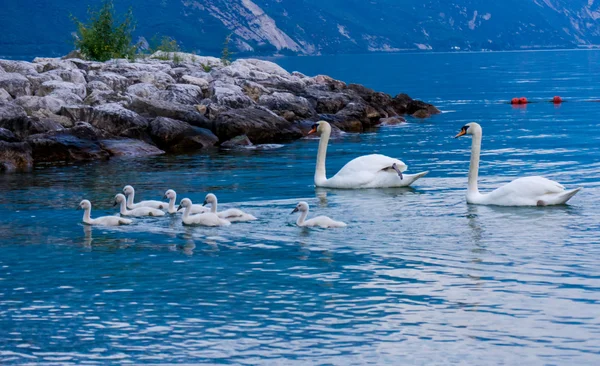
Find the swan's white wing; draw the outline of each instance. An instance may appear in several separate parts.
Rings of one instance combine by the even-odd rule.
[[[394,163],[400,171],[405,171],[407,168],[406,164],[400,160],[383,155],[377,154],[371,154],[358,157],[347,163],[336,175],[329,179],[329,181],[337,183],[337,185],[348,185],[348,187],[357,187],[366,185],[374,179],[377,174],[384,170],[391,168]]]
[[[319,216],[312,218],[305,221],[303,226],[312,226],[310,227],[318,226],[324,228],[328,228],[343,227],[347,226],[346,224],[340,221],[337,221],[330,218],[326,216]]]
[[[535,205],[538,200],[543,199],[546,195],[550,195],[564,192],[566,188],[559,183],[540,176],[527,177],[519,178],[485,195],[488,200],[496,204],[511,205]]]
[[[168,202],[165,202],[153,200],[149,200],[147,201],[142,201],[129,206],[129,208],[134,208],[149,207],[157,209],[168,209]]]

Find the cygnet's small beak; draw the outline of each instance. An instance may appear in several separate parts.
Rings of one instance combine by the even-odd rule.
[[[290,214],[291,214],[295,213],[299,211],[300,210],[296,207]]]
[[[118,202],[116,201],[114,201],[113,207],[118,205]]]
[[[206,206],[208,204],[207,200],[204,200],[203,205],[204,206]]]
[[[163,199],[167,199],[167,196],[165,195],[164,194]]]
[[[180,204],[177,209],[177,211],[178,211],[183,208]]]

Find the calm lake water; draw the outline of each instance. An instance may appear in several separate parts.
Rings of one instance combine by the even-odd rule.
[[[39,166],[30,174],[0,175],[0,364],[27,363],[90,364],[123,363],[323,364],[499,364],[598,365],[600,359],[600,104],[581,101],[600,97],[600,51],[543,52],[370,55],[284,58],[275,60],[286,68],[312,75],[322,73],[391,93],[405,92],[436,104],[445,114],[363,134],[348,134],[330,143],[327,165],[330,176],[352,157],[375,152],[397,157],[408,164],[410,172],[431,171],[412,188],[352,191],[316,190],[312,183],[318,141],[308,138],[274,149],[158,157],[59,167]],[[136,186],[138,199],[159,199],[169,187],[199,203],[208,191],[217,194],[223,207],[242,207],[260,219],[223,228],[184,228],[179,217],[137,220],[131,227],[91,228],[81,225],[82,212],[74,210],[83,197],[94,203],[93,216],[115,213],[113,198],[127,183]],[[484,131],[480,189],[489,190],[520,176],[543,175],[571,188],[585,187],[567,206],[539,208],[503,208],[466,205],[464,198],[471,140],[452,138],[466,122],[479,121]],[[349,223],[348,228],[331,230],[297,228],[290,213],[299,199],[308,201],[313,215],[324,214]],[[571,101],[558,107],[546,102],[515,108],[499,102],[520,96],[546,101],[556,94]]]

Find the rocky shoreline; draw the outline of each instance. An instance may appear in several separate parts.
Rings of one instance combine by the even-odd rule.
[[[322,118],[343,131],[359,132],[383,123],[400,123],[407,114],[421,119],[440,112],[436,107],[401,94],[394,97],[356,84],[347,84],[323,75],[309,77],[297,72],[290,73],[271,62],[254,59],[240,59],[226,66],[219,59],[182,53],[168,54],[159,52],[148,58],[134,61],[114,60],[103,63],[71,58],[36,58],[33,62],[0,60],[0,171],[30,170],[35,162],[68,162],[107,159],[113,156],[137,156],[167,153],[186,153],[211,148],[290,141],[304,136],[314,121]]]

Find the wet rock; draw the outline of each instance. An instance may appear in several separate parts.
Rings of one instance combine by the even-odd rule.
[[[12,102],[0,102],[0,127],[4,127],[8,124],[16,123],[20,123],[27,118],[27,114],[24,109],[20,106]]]
[[[0,89],[3,89],[10,94],[14,98],[18,98],[16,97],[31,95],[31,84],[29,80],[24,76],[18,73],[4,73],[0,75]]]
[[[406,94],[402,93],[395,96],[392,101],[392,107],[396,110],[398,114],[406,114],[408,109],[408,104],[414,100],[409,96]]]
[[[49,96],[40,97],[38,96],[24,96],[17,98],[14,102],[25,110],[28,115],[31,115],[35,112],[39,110],[46,110],[52,113],[59,113],[63,105],[65,105],[65,101]]]
[[[102,160],[108,159],[110,155],[107,151],[103,150],[98,140],[98,133],[93,127],[88,124],[81,124],[70,129],[42,134],[30,135],[27,141],[31,147],[34,161],[39,162],[70,162],[79,161]]]
[[[288,120],[307,119],[316,118],[318,115],[306,98],[301,97],[288,93],[275,92],[275,93],[268,95],[264,95],[259,98],[258,103]]]
[[[156,145],[165,150],[171,152],[186,152],[193,151],[214,146],[218,143],[218,139],[210,130],[193,126],[185,122],[173,119],[163,117],[159,117],[150,122],[150,134]]]
[[[110,103],[94,107],[82,106],[66,106],[62,108],[61,114],[69,117],[73,121],[84,121],[101,130],[114,135],[119,136],[140,138],[144,139],[146,136],[145,130],[148,126],[148,121],[136,113],[116,103]]]
[[[341,110],[349,103],[353,100],[352,96],[346,94],[329,91],[325,91],[311,87],[306,89],[306,95],[303,96],[314,105],[317,113],[334,114]]]
[[[5,121],[0,124],[3,128],[10,130],[15,136],[21,140],[25,139],[30,135],[52,131],[62,130],[63,126],[59,123],[50,119],[44,118],[43,119],[26,117],[28,118],[16,119],[9,121]]]
[[[227,140],[240,135],[247,135],[249,139],[255,143],[260,143],[284,141],[299,138],[303,135],[299,129],[286,120],[267,110],[255,108],[246,108],[230,110],[219,114],[215,123],[215,133],[222,141]]]
[[[123,156],[136,157],[156,155],[164,154],[164,151],[155,146],[139,140],[129,139],[108,139],[104,140],[100,140],[100,145],[104,150],[108,151],[111,156]]]
[[[9,130],[5,128],[0,128],[0,141],[11,142],[15,142],[19,141],[18,139],[14,134],[14,133]]]
[[[199,113],[195,107],[186,105],[158,100],[154,100],[143,98],[134,98],[128,108],[140,114],[150,118],[159,117],[165,117],[187,122],[193,126],[211,129],[212,123],[203,115]]]
[[[394,117],[382,118],[379,121],[380,126],[389,126],[401,124],[406,122],[406,118],[399,116],[392,116]]]
[[[244,147],[253,146],[253,145],[249,138],[245,135],[240,135],[242,136],[237,136],[231,139],[224,142],[219,145],[223,148],[229,148]]]
[[[60,81],[56,81],[47,81],[43,83],[38,91],[37,95],[44,96],[52,94],[58,91],[68,92],[73,94],[82,99],[86,98],[87,92],[85,85],[81,84],[76,84],[68,82]]]
[[[32,151],[29,144],[21,142],[9,142],[0,140],[0,172],[26,171],[31,169],[33,165]]]
[[[428,103],[423,102],[418,100],[411,100],[407,105],[406,113],[418,118],[426,118],[432,115],[442,113],[436,107]]]

